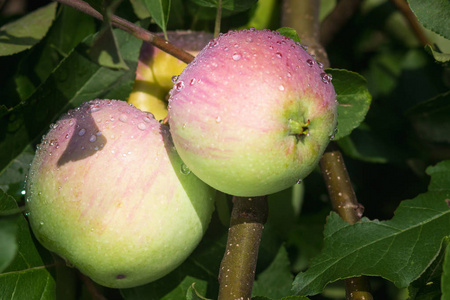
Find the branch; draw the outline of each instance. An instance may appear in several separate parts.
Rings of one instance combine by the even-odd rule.
[[[363,208],[357,201],[341,152],[334,143],[330,143],[320,162],[321,170],[325,180],[332,205],[334,210],[340,215],[342,219],[351,224],[355,223],[361,219]],[[319,34],[319,25],[318,16],[320,1],[312,0],[305,0],[301,1],[291,0],[284,0],[282,25],[291,27],[294,26],[302,41],[308,41],[312,53],[316,53],[319,60],[322,56],[322,61],[325,67],[329,67],[329,63],[326,52],[318,40]],[[366,277],[346,279],[346,300],[353,300],[361,299],[369,300],[373,298],[368,289],[369,284]]]
[[[331,42],[334,37],[348,21],[360,5],[363,0],[340,0],[336,5],[334,9],[323,21],[321,25],[320,32],[320,41],[323,46],[327,46]]]
[[[124,19],[114,15],[111,18],[113,26],[117,27],[129,33],[137,38],[150,43],[162,50],[174,56],[180,60],[186,63],[190,63],[194,58],[192,55],[179,48],[174,46],[164,39],[155,35],[148,31]],[[81,0],[54,0],[60,3],[67,5],[93,17],[103,21],[103,15],[89,5],[85,2]]]
[[[429,41],[417,19],[417,18],[411,10],[409,6],[405,0],[390,0],[404,16],[406,19],[410,27],[417,37],[422,46],[429,45],[431,45],[431,42]]]
[[[220,288],[218,300],[240,299],[244,300],[251,299],[252,290],[255,274],[259,246],[263,229],[268,216],[268,209],[267,196],[250,198],[240,197],[233,197],[233,208],[231,216],[230,225],[225,254],[220,266],[219,277]]]

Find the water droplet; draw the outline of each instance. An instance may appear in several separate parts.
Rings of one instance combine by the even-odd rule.
[[[332,76],[330,74],[324,73],[319,74],[321,75],[322,80],[325,84],[329,84],[331,81],[332,80]]]
[[[147,129],[146,128],[146,125],[144,123],[140,123],[137,125],[138,129],[143,130]]]
[[[275,55],[276,57],[281,59],[282,58],[282,54],[279,52],[278,51]]]
[[[306,52],[308,50],[308,46],[306,45],[301,45],[301,46]]]
[[[253,32],[257,30],[256,29],[255,27],[251,27],[250,30],[251,31]]]
[[[174,84],[175,83],[178,81],[179,76],[178,75],[173,75],[175,76],[172,76],[171,80]]]
[[[209,42],[209,48],[211,48],[216,46],[220,43],[216,40],[213,40]]]
[[[74,124],[73,120],[70,120],[69,122],[69,126],[73,126]]]
[[[90,139],[88,140],[91,142],[95,142],[97,139],[96,135],[91,135]]]
[[[151,122],[151,118],[149,116],[145,116],[143,119],[146,123],[150,123]]]
[[[315,60],[311,59],[307,59],[306,62],[309,67],[311,67],[315,64]]]
[[[281,85],[278,87],[280,91],[284,91],[285,89],[286,88],[282,85]]]
[[[181,91],[184,87],[184,82],[182,81],[178,82],[177,82],[175,86],[175,87],[177,91]]]
[[[323,69],[323,63],[322,63],[318,61],[317,63],[320,69]]]
[[[215,123],[220,123],[221,121],[221,117],[219,116],[217,116],[215,120],[217,122]]]
[[[43,226],[44,224],[43,220],[42,222],[41,220],[39,223],[40,226]]]
[[[247,36],[246,41],[250,43],[251,41],[252,43],[253,39],[252,37],[248,37]]]
[[[79,136],[83,136],[86,132],[86,131],[83,127],[78,133]]]
[[[102,132],[99,131],[95,134],[98,136],[102,135]]]
[[[296,182],[296,184],[300,184],[302,181],[302,179],[298,179]]]
[[[21,193],[21,195],[26,195],[26,190],[22,190]]]
[[[230,49],[227,47],[226,47],[222,50],[227,51]]]
[[[232,55],[233,60],[237,61],[241,59],[241,55],[236,53],[234,55],[233,53],[233,57]]]
[[[119,118],[120,121],[123,122],[127,122],[128,118],[128,116],[124,114],[121,114]]]
[[[290,77],[292,76],[290,72],[288,72],[287,75],[287,77],[291,78]]]
[[[69,138],[69,134],[66,134],[65,137],[65,139],[68,139]]]
[[[91,105],[88,110],[88,113],[92,113],[100,110],[101,109],[98,104],[94,104],[96,105]]]
[[[191,86],[195,84],[196,83],[196,79],[194,78],[193,77],[190,81],[190,84]]]
[[[180,170],[182,174],[187,175],[189,175],[191,172],[189,168],[183,163],[182,162]]]

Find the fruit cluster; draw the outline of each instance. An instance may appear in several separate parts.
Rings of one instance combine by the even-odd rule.
[[[38,240],[49,249],[60,255],[95,281],[105,286],[121,288],[141,285],[162,277],[181,264],[199,243],[210,220],[214,205],[214,189],[238,196],[257,196],[271,193],[287,188],[306,176],[314,169],[336,127],[336,98],[330,76],[323,71],[321,65],[298,44],[286,37],[271,31],[244,30],[223,34],[209,43],[176,79],[169,100],[169,127],[157,121],[152,115],[118,100],[92,100],[70,111],[54,124],[42,141],[33,160],[27,182],[29,217],[31,226]]]

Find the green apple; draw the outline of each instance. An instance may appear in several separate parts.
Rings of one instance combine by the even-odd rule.
[[[252,29],[228,32],[211,41],[182,72],[170,93],[169,104],[169,121],[171,134],[179,155],[194,174],[217,190],[237,196],[257,196],[274,193],[289,187],[305,177],[315,168],[335,130],[337,118],[337,104],[335,91],[331,82],[331,76],[325,73],[321,65],[297,43],[277,32]]]
[[[95,100],[86,103],[62,116],[43,139],[32,162],[27,182],[27,202],[31,227],[36,237],[45,247],[61,256],[100,285],[117,288],[133,287],[156,280],[170,272],[183,262],[199,243],[208,225],[214,206],[213,201],[214,191],[186,169],[173,146],[168,128],[155,120],[151,114],[143,112],[123,101],[113,100]]]
[[[136,79],[131,93],[127,101],[142,110],[153,113],[157,120],[164,119],[167,115],[167,104],[166,97],[173,84],[172,79],[174,75],[179,75],[186,66],[185,63],[146,42],[144,42],[141,48],[136,74]],[[190,53],[195,56],[214,36],[210,33],[186,31],[167,32],[168,40],[174,45]]]

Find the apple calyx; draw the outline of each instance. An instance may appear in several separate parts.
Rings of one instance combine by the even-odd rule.
[[[298,140],[301,136],[309,136],[309,130],[310,120],[308,119],[305,124],[305,122],[299,122],[292,119],[289,119],[288,121],[289,135],[293,135],[297,137]]]

